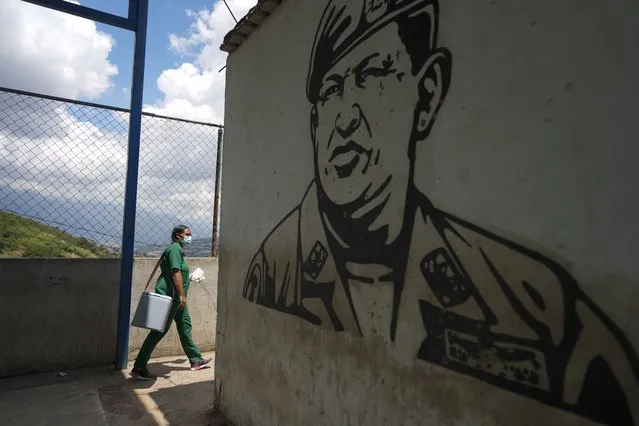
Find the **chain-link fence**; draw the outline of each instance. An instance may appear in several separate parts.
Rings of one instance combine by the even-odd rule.
[[[123,215],[128,135],[128,110],[38,95],[0,88],[0,257],[119,257]],[[193,245],[186,248],[189,256],[209,256],[211,252],[216,168],[216,151],[220,126],[145,114],[142,119],[135,243],[136,256],[155,256],[170,240],[172,226],[184,223],[193,230]]]

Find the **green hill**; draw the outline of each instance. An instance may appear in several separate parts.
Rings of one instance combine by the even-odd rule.
[[[107,248],[81,237],[76,237],[64,231],[15,214],[0,210],[0,257],[72,258],[112,258],[118,256]]]

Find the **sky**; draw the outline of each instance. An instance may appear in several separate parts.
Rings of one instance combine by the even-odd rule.
[[[116,245],[121,228],[126,160],[126,114],[16,96],[0,91],[0,208],[35,217],[96,241]],[[134,35],[125,31],[16,0],[0,0],[0,86],[15,89],[127,108],[129,104]],[[226,62],[226,53],[219,51],[224,35],[236,24],[223,2],[208,0],[150,0],[144,91],[144,110],[167,116],[223,124],[225,71],[219,72]],[[217,128],[189,125],[145,117],[142,124],[136,240],[141,243],[161,243],[156,230],[169,228],[174,224],[187,222],[198,228],[200,237],[210,237],[214,186]],[[128,0],[82,0],[81,5],[124,16],[128,9]],[[237,18],[244,16],[257,0],[226,0]]]
[[[0,86],[4,86],[128,108],[133,48],[133,36],[130,32],[55,12],[17,0],[2,0],[0,7],[0,39],[14,41],[0,45]],[[145,73],[144,104],[148,111],[191,119],[221,123],[223,118],[224,72],[217,72],[225,65],[226,53],[219,50],[223,37],[234,25],[233,19],[222,1],[204,0],[150,0]],[[128,9],[128,0],[82,0],[82,5],[125,17]],[[255,4],[257,0],[226,0],[238,20]]]

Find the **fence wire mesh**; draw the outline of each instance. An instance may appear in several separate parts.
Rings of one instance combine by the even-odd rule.
[[[129,114],[127,110],[48,97],[0,88],[0,257],[119,257],[124,203]],[[186,249],[189,256],[207,256],[211,254],[217,143],[219,126],[144,114],[142,120],[135,244],[136,256],[156,256],[170,240],[172,226],[183,224],[191,226],[195,242]]]

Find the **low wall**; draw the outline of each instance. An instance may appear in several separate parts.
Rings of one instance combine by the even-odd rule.
[[[0,335],[6,340],[0,351],[0,377],[113,363],[115,357],[119,284],[119,259],[0,259]],[[215,344],[217,277],[217,259],[201,258],[188,260],[192,269],[199,267],[205,271],[206,280],[199,283],[191,283],[188,300],[193,326],[194,339],[202,350],[212,350]],[[131,316],[135,311],[139,297],[156,260],[152,259],[136,259],[134,263]],[[157,348],[153,356],[179,355],[183,354],[174,326]],[[134,359],[148,331],[132,327],[129,342],[129,359]]]

